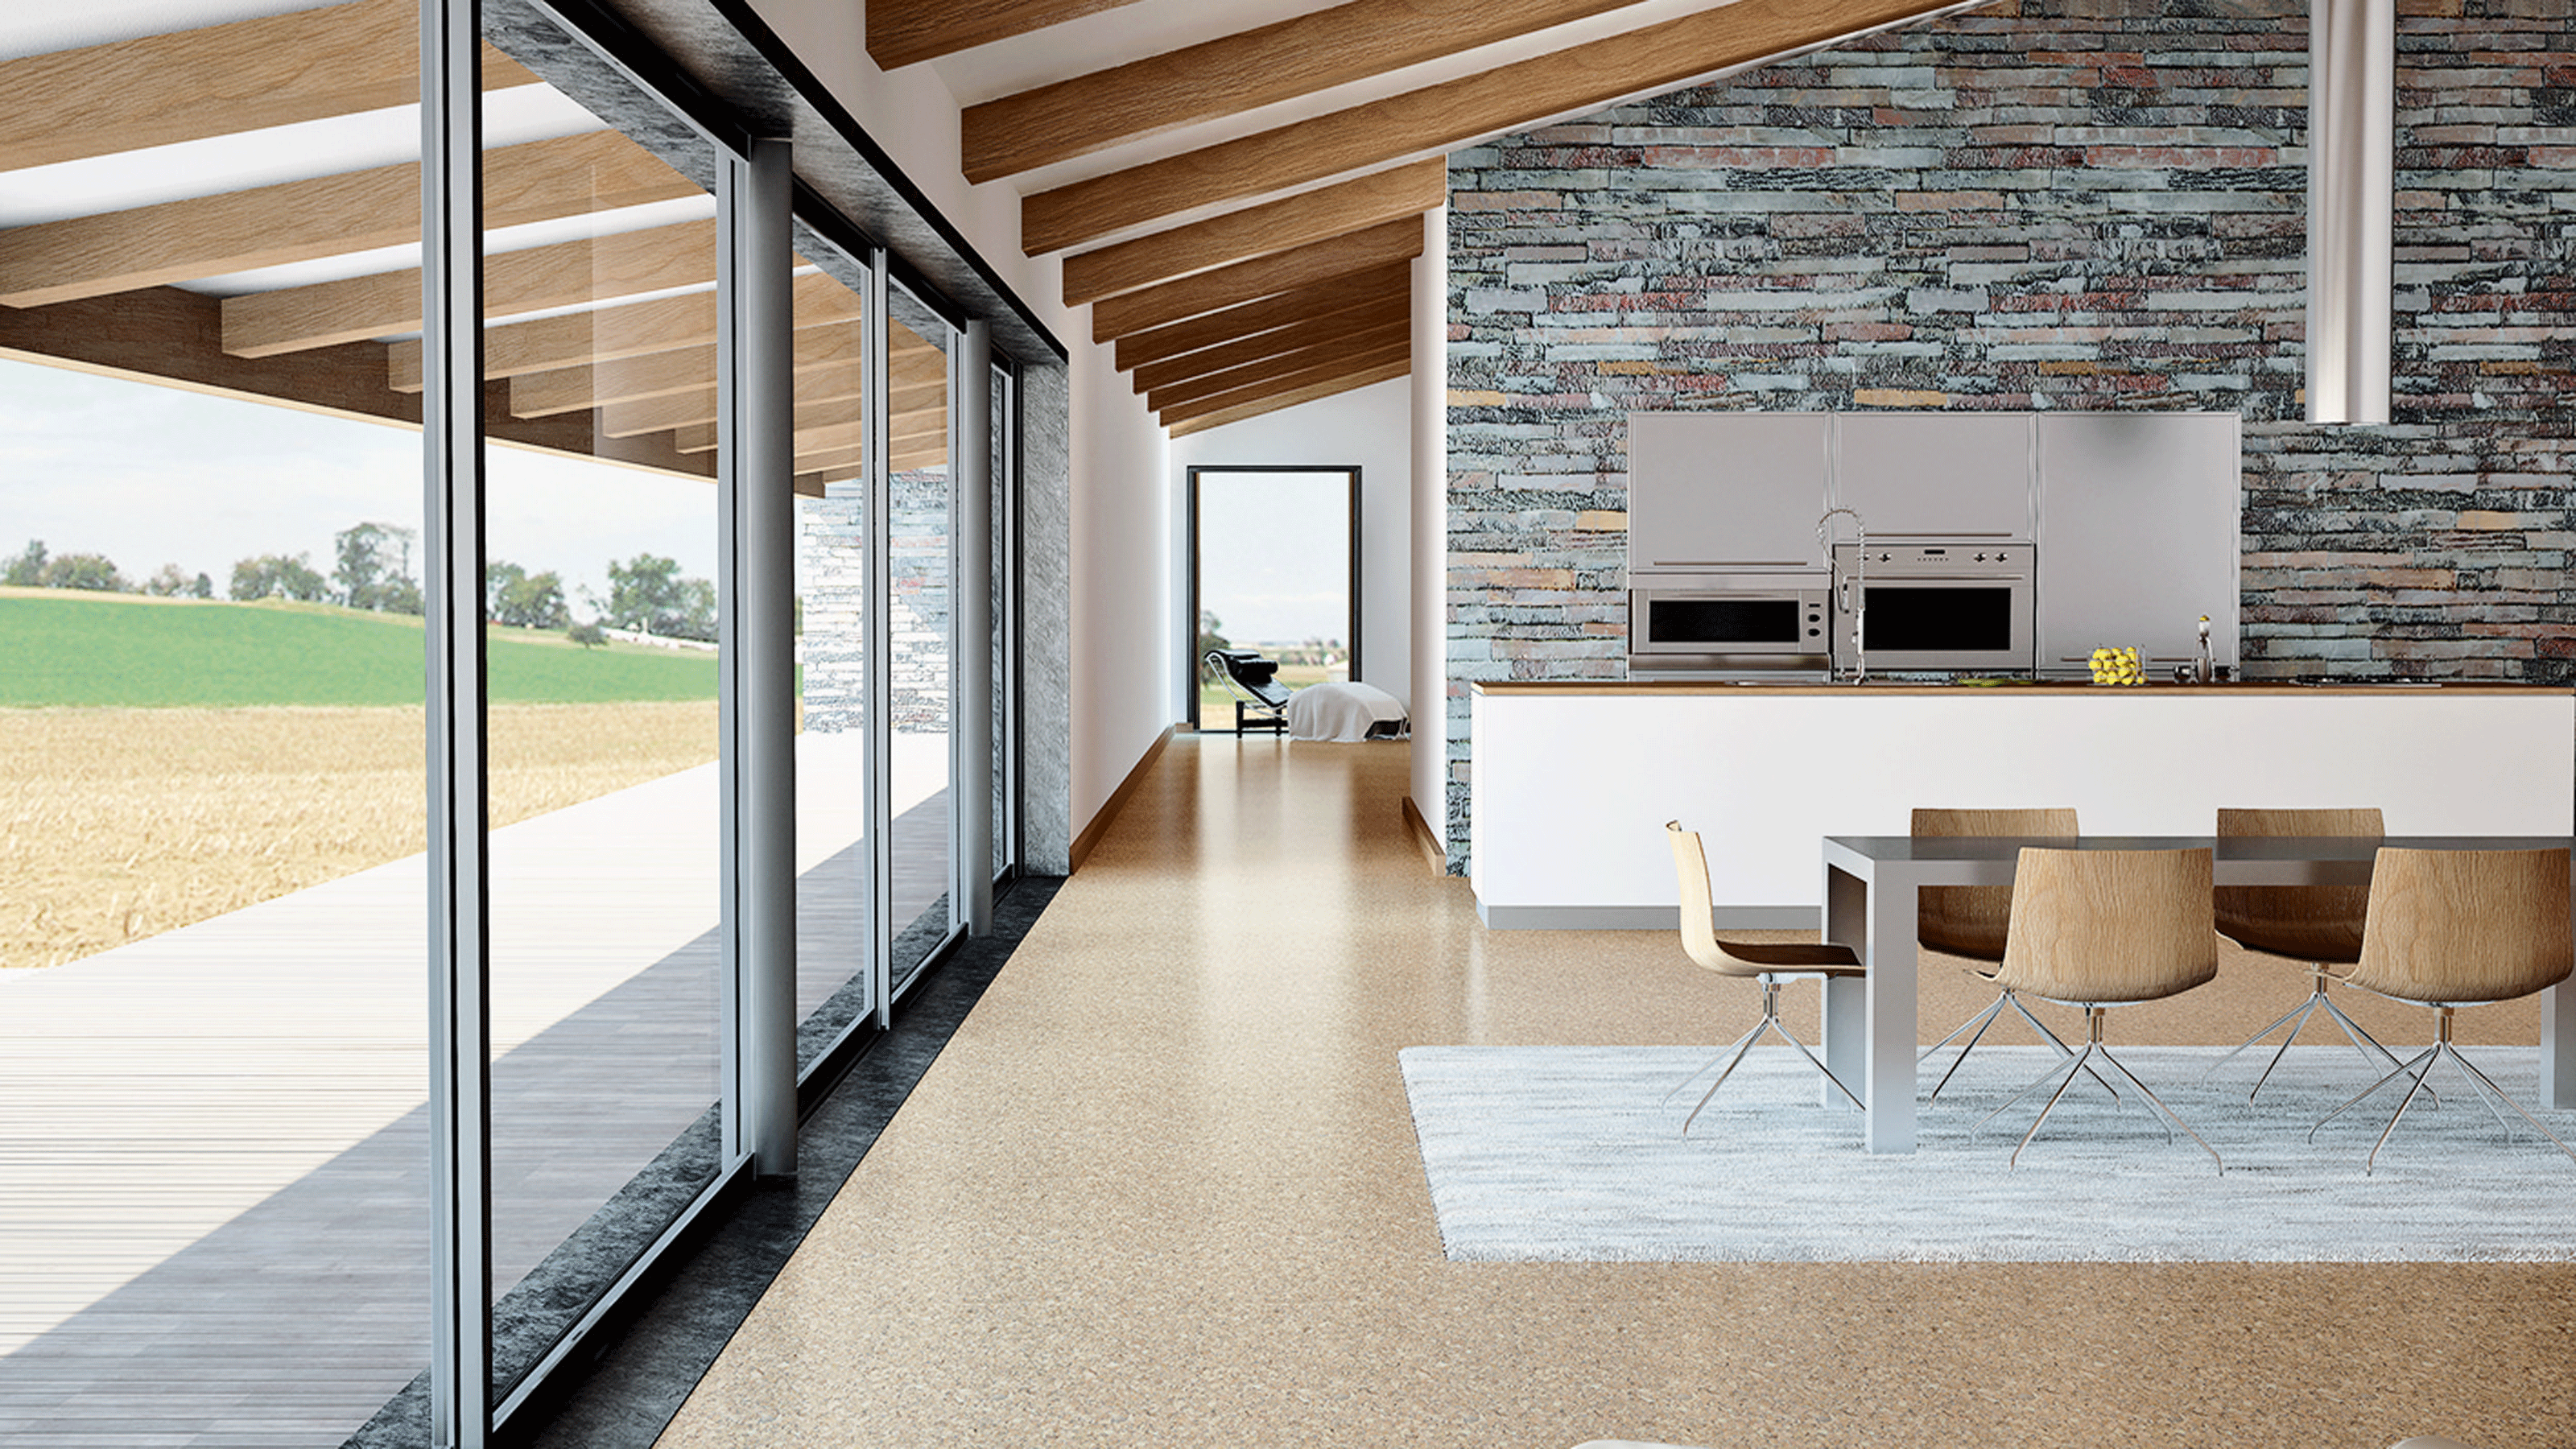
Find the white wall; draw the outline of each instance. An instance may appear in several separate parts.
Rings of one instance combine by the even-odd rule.
[[[881,72],[864,51],[863,7],[849,0],[748,0],[930,202],[1071,352],[1072,720],[1072,824],[1077,836],[1171,720],[1168,659],[1181,647],[1165,578],[1173,547],[1168,492],[1169,442],[1140,399],[1112,369],[1108,349],[1090,344],[1088,313],[1061,305],[1060,265],[1054,258],[1031,260],[1020,253],[1018,193],[1005,181],[970,188],[961,175],[958,108],[929,66]]]
[[[1447,465],[1446,444],[1447,214],[1444,206],[1425,215],[1425,251],[1413,264],[1413,357],[1409,375],[1413,464],[1410,588],[1413,724],[1409,794],[1417,811],[1436,837],[1447,835],[1446,527]]]
[[[1186,628],[1188,567],[1186,529],[1188,468],[1281,465],[1361,469],[1360,678],[1411,704],[1411,559],[1412,401],[1406,380],[1396,379],[1172,440],[1170,502],[1178,540],[1170,576],[1174,628]],[[1187,717],[1180,655],[1172,655],[1166,692],[1175,719]]]

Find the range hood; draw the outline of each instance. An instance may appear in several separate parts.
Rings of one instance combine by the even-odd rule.
[[[2393,246],[2395,0],[2311,0],[2308,151],[2309,253],[2306,335],[2306,414],[2309,422],[2382,423],[2389,421]]]

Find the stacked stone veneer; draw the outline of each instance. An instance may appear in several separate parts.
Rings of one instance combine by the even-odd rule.
[[[803,602],[802,663],[806,729],[818,732],[847,732],[865,728],[868,535],[862,485],[832,485],[826,497],[798,499],[798,576]],[[949,484],[944,468],[893,474],[891,548],[892,718],[897,732],[937,733],[948,729],[950,676],[948,654],[951,591],[948,578]]]
[[[2569,0],[2400,5],[2395,424],[2320,428],[2302,422],[2307,0],[2033,1],[1990,8],[1456,154],[1451,161],[1449,312],[1448,834],[1454,870],[1465,868],[1468,680],[1620,677],[1624,673],[1625,411],[1671,409],[2223,409],[2244,415],[2243,650],[2248,673],[2569,679],[2576,638],[2568,579],[2571,366],[2576,358],[2576,53]]]

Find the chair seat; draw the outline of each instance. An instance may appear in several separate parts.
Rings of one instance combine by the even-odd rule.
[[[1720,945],[1726,954],[1744,962],[1771,970],[1817,972],[1829,975],[1865,975],[1865,968],[1853,950],[1844,945],[1825,943],[1761,943],[1722,939]]]
[[[2322,921],[2306,922],[2276,921],[2259,924],[2233,923],[2234,929],[2222,928],[2221,933],[2247,949],[2304,962],[2351,965],[2359,961],[2363,939],[2358,921]]]

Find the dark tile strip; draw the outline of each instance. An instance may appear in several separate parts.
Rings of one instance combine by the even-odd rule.
[[[644,1449],[656,1439],[1031,928],[1064,881],[1048,877],[1019,879],[996,901],[994,934],[965,940],[900,1002],[891,1029],[876,1039],[803,1124],[796,1180],[741,1189],[710,1212],[696,1246],[676,1254],[661,1282],[639,1291],[624,1320],[596,1336],[601,1348],[589,1361],[566,1364],[550,1387],[514,1418],[504,1442],[539,1449]]]

